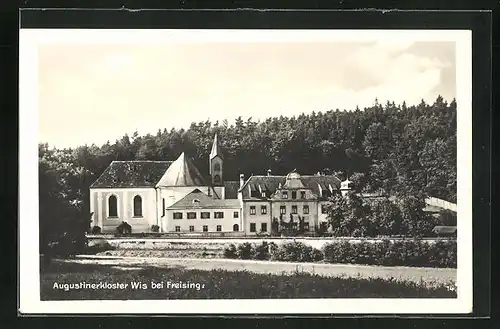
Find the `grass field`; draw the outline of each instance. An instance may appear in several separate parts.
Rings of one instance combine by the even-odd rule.
[[[118,266],[97,264],[83,264],[54,260],[52,264],[41,273],[41,300],[82,300],[101,299],[105,300],[152,299],[233,299],[284,298],[410,298],[456,298],[456,293],[448,288],[446,284],[438,283],[432,286],[419,282],[377,278],[364,278],[326,277],[311,273],[275,274],[260,274],[247,271],[205,270],[185,269],[179,266],[159,267],[143,265],[122,265]],[[98,289],[90,288],[65,290],[63,285],[78,284],[82,282],[89,284],[102,282],[108,284],[123,284],[122,288]],[[146,289],[133,289],[131,282],[147,284]],[[154,289],[151,285],[151,281],[164,284]],[[184,288],[171,287],[182,282],[186,284]]]

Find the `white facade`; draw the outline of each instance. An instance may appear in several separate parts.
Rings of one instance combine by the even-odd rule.
[[[113,189],[109,188],[103,189],[99,188],[90,190],[90,210],[93,214],[92,219],[92,226],[99,226],[103,232],[115,232],[117,226],[124,221],[130,224],[133,228],[134,232],[150,232],[151,225],[157,225],[157,211],[156,192],[154,188],[117,188]],[[141,204],[140,215],[134,217],[134,197],[141,197]],[[116,198],[116,215],[110,212],[110,204],[113,200],[109,201],[112,197]]]
[[[239,206],[234,208],[191,209],[168,209],[165,217],[162,222],[162,231],[167,232],[192,233],[209,232],[239,232],[243,231],[241,209]]]

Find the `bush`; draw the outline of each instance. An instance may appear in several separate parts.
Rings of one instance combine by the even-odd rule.
[[[156,233],[159,232],[160,227],[157,225],[152,225],[151,227],[151,231]]]
[[[270,258],[270,245],[265,241],[263,241],[260,245],[256,245],[255,247],[254,258],[258,260],[266,260]]]
[[[123,235],[128,235],[132,233],[132,229],[130,225],[127,223],[123,221],[121,224],[116,227],[116,230],[118,234]]]
[[[448,240],[432,243],[413,239],[411,240],[402,240],[392,242],[388,240],[384,240],[381,242],[367,243],[369,242],[352,243],[345,241],[328,243],[323,248],[324,258],[326,262],[333,263],[344,263],[393,266],[409,266],[432,267],[448,267],[455,268],[457,260],[456,241]]]
[[[254,255],[254,251],[255,251],[251,243],[246,242],[242,244],[239,244],[237,247],[236,255],[237,253],[237,258],[242,259],[252,259]]]
[[[225,246],[223,252],[223,254],[224,258],[235,259],[238,257],[237,252],[236,246],[235,245],[231,243],[231,244]]]
[[[96,254],[100,252],[103,252],[116,249],[116,247],[112,246],[108,241],[104,240],[99,240],[95,241],[91,241],[85,251],[86,254]]]
[[[101,227],[97,226],[93,226],[91,230],[91,233],[94,234],[100,234],[101,232]]]
[[[323,257],[322,252],[314,248],[301,242],[289,242],[283,244],[278,247],[274,247],[270,248],[271,254],[271,259],[280,261],[303,262],[320,261]]]

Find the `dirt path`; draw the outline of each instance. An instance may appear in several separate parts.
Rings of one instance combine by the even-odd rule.
[[[204,259],[170,258],[128,257],[122,257],[87,255],[80,255],[75,259],[63,261],[82,263],[121,266],[137,266],[175,267],[189,269],[211,270],[216,269],[224,269],[230,271],[236,271],[247,270],[255,273],[286,274],[292,273],[298,271],[318,274],[324,276],[339,277],[337,276],[360,277],[366,278],[371,277],[392,278],[410,280],[416,282],[422,281],[448,283],[451,281],[456,282],[456,269],[427,268],[407,267],[393,267],[339,264],[303,263],[277,262],[271,261],[240,260],[226,259]]]

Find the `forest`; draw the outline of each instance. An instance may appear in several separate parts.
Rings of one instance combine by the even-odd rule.
[[[241,172],[247,177],[253,175],[265,175],[269,168],[275,175],[284,175],[295,169],[302,174],[314,174],[318,172],[337,175],[342,180],[348,177],[354,184],[355,190],[367,192],[381,192],[387,195],[418,197],[432,196],[456,203],[457,153],[456,103],[454,99],[449,102],[438,96],[432,105],[422,101],[415,105],[389,103],[381,104],[376,100],[372,106],[363,109],[335,110],[290,116],[275,117],[259,120],[237,118],[234,123],[202,121],[194,122],[186,129],[161,129],[155,134],[140,135],[136,132],[100,146],[92,144],[71,148],[59,149],[45,143],[39,143],[39,180],[41,245],[45,245],[71,230],[88,230],[89,212],[89,187],[113,160],[174,160],[183,152],[189,155],[202,173],[208,173],[208,158],[214,135],[218,133],[224,155],[224,180],[237,180]]]

